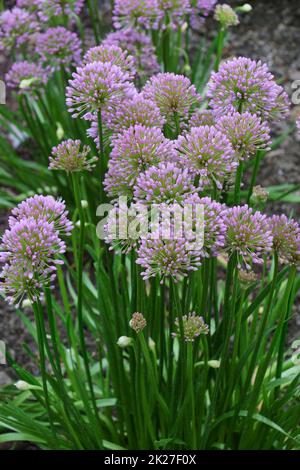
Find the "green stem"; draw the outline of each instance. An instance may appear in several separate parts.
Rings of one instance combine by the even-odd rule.
[[[104,144],[103,131],[102,116],[101,109],[98,113],[98,132],[99,136],[100,156],[100,162],[99,160],[100,166],[100,193],[101,203],[103,203],[105,199],[104,187],[103,186],[105,170],[105,157]]]
[[[83,209],[81,203],[81,193],[80,189],[79,178],[77,174],[73,173],[72,177],[75,199],[80,221],[80,232],[77,269],[77,312],[78,324],[80,347],[89,388],[96,420],[97,420],[100,430],[101,428],[98,410],[93,385],[86,345],[84,331],[83,308],[83,260],[84,252],[85,230],[85,218]]]

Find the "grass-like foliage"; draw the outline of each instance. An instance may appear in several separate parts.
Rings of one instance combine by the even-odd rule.
[[[257,186],[258,172],[268,152],[281,144],[286,135],[271,139],[273,123],[288,116],[288,97],[265,64],[243,57],[227,59],[221,56],[229,32],[249,11],[249,5],[233,9],[213,1],[115,0],[110,18],[110,2],[85,1],[18,1],[15,8],[0,13],[0,47],[7,56],[9,67],[6,78],[8,104],[0,106],[0,205],[10,213],[0,246],[1,296],[15,306],[15,315],[19,315],[33,340],[25,348],[31,363],[30,371],[23,368],[7,347],[7,365],[19,379],[0,390],[0,443],[28,441],[43,449],[78,450],[91,449],[218,449],[300,449],[299,357],[288,341],[288,327],[299,288],[300,227],[290,214],[270,215],[272,201],[299,202],[296,186],[289,184],[264,188]],[[178,234],[174,204],[181,214],[188,207],[190,212]],[[204,22],[214,14],[215,34],[206,39]],[[112,231],[117,221],[119,232]],[[5,341],[5,324],[1,332]]]

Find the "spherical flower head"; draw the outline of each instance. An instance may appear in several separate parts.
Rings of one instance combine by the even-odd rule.
[[[195,30],[199,30],[203,25],[205,21],[205,19],[213,10],[217,1],[218,0],[191,0],[192,8],[190,20],[191,27]]]
[[[65,243],[59,238],[59,234],[55,229],[53,222],[49,223],[46,219],[30,217],[32,218],[22,219],[13,224],[11,228],[6,230],[2,238],[2,243],[0,246],[0,262],[8,263],[10,262],[23,264],[29,274],[33,277],[35,273],[42,269],[49,274],[53,273],[56,270],[55,265],[61,263],[55,258],[66,251]]]
[[[246,112],[241,114],[237,112],[219,118],[216,122],[216,128],[226,136],[230,142],[236,153],[237,158],[240,160],[244,160],[256,154],[258,150],[264,150],[268,149],[271,142],[270,135],[270,129],[267,123],[261,121],[259,117]]]
[[[298,130],[299,134],[300,132],[300,117],[298,117],[296,121],[296,126]]]
[[[174,120],[184,121],[188,120],[195,107],[200,101],[200,96],[197,92],[195,86],[191,84],[190,80],[182,75],[177,75],[173,73],[161,73],[151,78],[145,85],[142,92],[145,98],[150,99],[156,103],[160,110],[163,116],[165,116],[169,125],[174,126]]]
[[[256,204],[266,203],[269,197],[269,192],[263,187],[259,185],[253,187],[253,190],[251,198],[251,203],[252,201],[255,205]]]
[[[188,128],[190,129],[194,127],[208,126],[212,126],[215,125],[215,118],[213,113],[212,110],[205,109],[205,110],[196,109],[192,115],[188,123]]]
[[[215,10],[214,17],[224,28],[227,28],[231,26],[235,26],[239,24],[239,20],[238,16],[234,10],[229,5],[225,4],[221,4],[217,5]]]
[[[235,153],[229,141],[225,135],[212,126],[203,126],[196,128],[192,128],[191,131],[183,136],[179,136],[176,146],[181,156],[182,164],[186,167],[198,177],[200,186],[211,185],[213,182],[219,189],[227,175],[233,172],[236,168],[238,163],[234,161]]]
[[[104,108],[111,106],[122,99],[131,96],[135,94],[134,86],[129,81],[130,78],[128,73],[122,71],[120,67],[109,63],[93,62],[78,68],[73,74],[66,91],[67,97],[67,104],[73,117],[83,116],[87,117],[90,113],[95,114]]]
[[[289,101],[287,96],[282,87],[276,84],[274,77],[269,71],[267,65],[244,57],[239,57],[222,62],[219,71],[213,73],[209,82],[207,95],[209,99],[209,103],[215,114],[218,117],[238,111],[247,112],[258,115],[265,121],[273,121],[287,114],[289,110]]]
[[[123,51],[120,47],[113,45],[102,45],[91,48],[87,51],[84,57],[84,64],[95,62],[108,62],[111,64],[119,66],[123,71],[129,74],[130,79],[133,79],[136,73],[134,62],[134,58],[125,51]]]
[[[141,82],[147,77],[159,72],[160,68],[155,51],[150,38],[146,35],[134,29],[127,29],[109,33],[101,45],[106,46],[112,45],[119,46],[123,51],[127,51],[133,58],[136,71]]]
[[[252,263],[257,264],[263,264],[263,257],[269,253],[272,249],[273,242],[273,238],[267,217],[259,212],[253,212],[253,210],[246,205],[243,206],[236,206],[228,209],[225,215],[224,220],[227,227],[226,242],[226,249],[231,253],[236,252],[239,259],[239,265],[244,264],[246,269],[250,269]]]
[[[74,15],[79,15],[81,11],[84,4],[84,0],[41,0],[39,7],[39,16],[41,20],[46,21],[54,17],[65,15],[69,17],[69,16]]]
[[[241,284],[244,288],[248,288],[249,287],[258,280],[258,277],[254,272],[241,269],[240,269],[238,274],[239,280]]]
[[[152,204],[168,204],[181,203],[185,200],[186,196],[196,192],[196,188],[193,184],[193,179],[188,169],[181,168],[178,164],[170,162],[162,162],[156,167],[151,167],[143,173],[138,176],[134,189],[134,197],[137,201]]]
[[[108,110],[103,112],[102,118],[105,131],[113,134],[114,135],[120,133],[125,130],[130,128],[132,126],[139,124],[149,128],[154,127],[162,129],[165,122],[165,120],[161,115],[159,110],[156,104],[150,100],[145,99],[141,94],[138,94],[130,99],[121,100],[117,107],[112,107]],[[88,130],[88,134],[93,138],[99,147],[98,125],[98,121],[96,117],[94,117],[91,128]]]
[[[57,200],[52,196],[35,195],[35,196],[28,198],[12,210],[12,214],[9,218],[9,226],[12,227],[23,219],[32,218],[36,220],[42,219],[54,224],[54,228],[62,235],[70,235],[73,228],[73,224],[68,218],[68,213],[66,210],[65,202],[60,199]]]
[[[24,9],[15,7],[11,10],[5,10],[0,15],[0,50],[4,50],[7,52],[12,48],[18,47],[23,45],[30,40],[33,34],[37,33],[39,30],[39,25],[34,15]]]
[[[158,0],[158,7],[162,14],[162,18],[167,16],[168,27],[174,28],[181,25],[185,20],[185,19],[190,12],[191,8],[190,0]]]
[[[201,334],[206,335],[209,333],[209,328],[207,324],[205,324],[203,317],[199,316],[194,312],[188,313],[190,314],[182,316],[183,335],[186,342],[194,342],[196,338],[198,338]],[[176,332],[171,333],[173,334],[171,336],[181,338],[180,323],[179,317],[175,319]]]
[[[50,275],[42,269],[35,270],[34,276],[32,276],[32,272],[21,262],[12,261],[11,263],[6,263],[0,273],[0,291],[9,304],[15,304],[19,306],[27,296],[31,303],[43,297],[42,290],[45,286],[49,286],[51,282],[55,279],[55,274]]]
[[[138,253],[137,264],[141,266],[145,270],[141,273],[144,280],[149,278],[158,276],[162,283],[164,278],[172,278],[176,282],[182,278],[187,276],[189,272],[198,270],[201,263],[201,256],[199,252],[190,250],[186,238],[163,239],[160,235],[154,232],[142,239],[137,252]]]
[[[115,0],[113,14],[113,24],[116,29],[133,27],[149,29],[157,29],[159,23],[162,17],[162,13],[158,6],[158,0]]]
[[[165,138],[161,130],[157,128],[150,128],[140,125],[135,125],[117,136],[113,141],[113,148],[110,159],[108,171],[105,178],[104,185],[109,196],[120,196],[122,195],[132,197],[136,180],[140,173],[145,171],[151,166],[156,166],[163,161],[174,161],[177,156],[175,151],[173,142]]]
[[[203,224],[204,228],[202,254],[203,257],[218,256],[223,249],[224,249],[226,237],[227,227],[224,220],[227,208],[222,204],[213,200],[209,197],[201,197],[197,194],[192,194],[185,199],[185,206],[189,204],[192,206],[198,205],[203,207]],[[194,209],[193,213],[193,217],[197,217],[197,213]]]
[[[270,228],[273,238],[273,249],[278,255],[280,260],[283,264],[294,265],[299,265],[300,261],[300,228],[298,223],[293,219],[289,219],[283,214],[279,216],[277,215],[272,216],[269,220],[269,224]]]
[[[40,10],[39,9],[41,2],[41,0],[18,0],[16,1],[16,5],[18,8],[22,8],[31,13],[36,13]]]
[[[133,314],[131,319],[129,323],[130,327],[137,333],[139,333],[147,326],[147,322],[145,318],[142,313],[137,312]]]
[[[21,61],[13,64],[10,70],[6,75],[6,82],[8,87],[18,90],[18,94],[31,93],[35,91],[35,90],[39,90],[41,86],[46,84],[48,80],[49,71],[38,64],[33,63],[26,61]]]
[[[41,59],[44,63],[54,68],[58,68],[61,65],[69,67],[73,66],[81,62],[81,55],[82,51],[81,46],[81,42],[76,33],[70,31],[63,27],[59,26],[57,27],[49,28],[44,32],[36,35],[35,40],[36,44],[35,48]]]
[[[52,149],[52,156],[49,157],[49,169],[54,170],[62,170],[68,172],[72,172],[91,171],[95,166],[98,159],[97,157],[89,157],[91,151],[90,147],[85,145],[83,147],[80,140],[73,140],[69,139],[69,140],[64,141],[57,146]]]

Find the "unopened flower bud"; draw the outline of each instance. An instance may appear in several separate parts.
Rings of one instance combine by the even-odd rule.
[[[148,341],[148,345],[150,350],[155,351],[156,344],[155,344],[154,340],[150,337]]]
[[[257,281],[257,275],[253,272],[240,269],[239,272],[239,279],[241,284],[245,287],[247,287]]]
[[[137,333],[141,332],[147,325],[146,319],[144,317],[142,313],[137,312],[133,314],[131,319],[129,323],[129,326]]]
[[[81,205],[83,209],[86,209],[88,206],[88,202],[85,200],[81,200]]]
[[[235,26],[239,24],[239,19],[236,13],[229,5],[225,4],[221,5],[217,5],[215,11],[214,18],[219,22],[220,22],[223,27],[227,28],[231,26]]]
[[[236,10],[238,12],[245,13],[249,13],[253,9],[251,5],[247,3],[244,3],[246,4],[237,7]]]
[[[123,349],[129,347],[133,344],[133,339],[129,337],[126,336],[122,336],[118,339],[117,344],[118,346]]]
[[[253,192],[252,194],[251,201],[255,204],[264,203],[268,200],[269,194],[269,193],[266,189],[261,186],[258,185],[253,188]]]

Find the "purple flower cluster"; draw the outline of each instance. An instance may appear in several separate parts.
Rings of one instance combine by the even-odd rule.
[[[62,263],[58,257],[66,251],[66,244],[60,239],[61,233],[69,235],[72,229],[72,223],[68,220],[64,202],[56,200],[50,196],[36,196],[25,201],[12,211],[12,215],[9,219],[9,228],[4,233],[0,247],[0,261],[4,266],[0,275],[3,280],[1,284],[1,290],[11,303],[19,303],[26,295],[32,302],[41,296],[41,289],[45,286],[51,287],[51,282],[55,279],[56,266]]]
[[[113,110],[108,111],[104,111],[102,117],[105,130],[115,135],[137,124],[147,127],[156,127],[162,129],[165,122],[165,120],[162,116],[156,104],[150,100],[145,99],[141,94],[137,94],[129,99],[122,100]],[[98,121],[95,115],[91,127],[88,131],[88,134],[94,139],[97,145],[99,145],[98,126]]]
[[[188,121],[196,105],[198,105],[201,99],[200,95],[197,92],[195,86],[191,84],[190,80],[186,77],[182,75],[177,75],[173,73],[161,73],[151,78],[145,85],[142,92],[145,97],[155,102],[159,108],[162,114],[167,120],[168,124],[173,127],[176,125],[176,121],[178,121],[178,125],[182,122]]]
[[[274,77],[269,71],[267,65],[244,57],[238,57],[222,63],[218,72],[213,72],[208,85],[208,93],[209,103],[215,114],[219,118],[225,114],[240,112],[248,112],[259,116],[266,121],[272,121],[281,117],[287,114],[289,110],[289,102],[288,97],[282,87],[276,84]]]
[[[144,202],[152,204],[172,204],[184,202],[187,196],[196,192],[196,188],[193,184],[193,180],[188,169],[184,169],[172,162],[162,162],[157,167],[152,166],[143,173],[140,173],[136,181],[134,189],[134,197],[139,202]]]
[[[47,21],[54,17],[58,16],[65,15],[69,17],[74,14],[76,15],[80,14],[84,4],[84,0],[39,0],[39,16],[42,20]]]
[[[80,63],[82,50],[81,49],[81,42],[78,37],[77,34],[70,31],[63,27],[59,26],[58,27],[50,28],[44,32],[37,34],[35,40],[36,44],[35,48],[36,52],[40,57],[44,64],[50,65],[54,68],[64,65],[68,67]]]
[[[179,136],[177,143],[177,148],[181,156],[182,163],[186,167],[198,177],[200,187],[214,184],[221,189],[223,182],[228,174],[232,173],[237,168],[237,163],[234,159],[235,155],[234,151],[227,137],[213,126],[202,126],[193,128],[183,136]]]
[[[21,46],[28,42],[32,35],[38,32],[40,27],[35,15],[32,14],[24,9],[15,7],[11,10],[5,10],[0,15],[0,50],[4,51],[7,53],[13,48]]]
[[[85,64],[95,62],[107,62],[113,65],[119,66],[123,71],[129,74],[130,79],[133,79],[136,73],[134,65],[134,61],[133,57],[119,47],[114,45],[101,45],[89,49],[85,55],[83,60]]]
[[[137,27],[135,28],[157,29],[161,19],[162,19],[163,13],[159,8],[159,0],[114,0],[113,20],[115,29]]]
[[[90,146],[84,146],[81,148],[81,140],[72,140],[70,139],[63,142],[56,147],[52,148],[52,156],[49,157],[49,169],[54,170],[62,170],[67,172],[71,172],[91,171],[95,165],[98,159],[97,157],[88,157],[91,151]]]
[[[272,216],[269,221],[270,228],[273,238],[273,247],[274,251],[278,254],[280,261],[285,264],[294,265],[299,265],[300,261],[300,229],[299,225],[294,219],[289,219],[283,214],[279,216],[277,215]]]
[[[160,71],[160,67],[158,63],[154,48],[153,48],[151,40],[148,36],[134,29],[128,29],[109,33],[102,43],[103,46],[113,45],[118,46],[123,50],[128,52],[134,58],[134,64],[138,77],[143,80],[145,78]]]
[[[113,148],[110,159],[108,171],[105,178],[104,185],[109,196],[117,196],[126,195],[132,197],[133,191],[137,178],[141,172],[145,171],[151,166],[156,166],[163,161],[173,161],[176,154],[174,148],[173,142],[165,138],[161,130],[157,128],[150,128],[140,125],[135,125],[117,136],[113,141]]]
[[[196,338],[202,334],[207,335],[209,332],[209,327],[205,324],[204,319],[200,316],[196,315],[195,311],[188,314],[182,317],[183,331],[183,335],[186,342],[194,342]],[[175,319],[176,332],[172,332],[172,336],[180,338],[181,334],[180,329],[180,322],[178,318]]]
[[[231,254],[236,252],[238,256],[240,265],[244,264],[246,269],[250,269],[252,264],[262,264],[264,255],[268,254],[272,251],[273,241],[272,233],[267,216],[253,210],[246,205],[244,206],[237,206],[227,209],[224,220],[227,227],[226,242],[226,249]]]
[[[18,90],[19,94],[21,94],[25,92],[29,92],[40,89],[41,85],[45,85],[48,80],[49,73],[48,69],[43,68],[41,65],[26,61],[21,61],[13,64],[10,70],[6,75],[6,82],[9,87]]]
[[[155,233],[154,233],[141,240],[140,245],[137,251],[138,257],[136,262],[145,270],[142,273],[143,280],[152,277],[159,276],[162,280],[166,277],[171,277],[175,282],[179,281],[182,276],[186,277],[189,272],[198,270],[201,264],[201,253],[198,251],[193,251],[188,248],[186,238],[164,239],[158,233],[156,238]]]
[[[125,72],[119,67],[108,62],[93,62],[78,68],[73,74],[66,91],[67,99],[67,104],[71,113],[73,113],[73,117],[83,116],[87,118],[91,114],[96,114],[101,110],[117,103],[124,98],[134,96],[136,91],[130,80],[129,74]]]
[[[216,122],[216,128],[226,136],[234,149],[239,160],[243,160],[252,156],[260,149],[267,149],[269,146],[271,141],[270,136],[270,129],[267,123],[262,122],[258,116],[246,112],[241,114],[237,112],[219,118]]]

